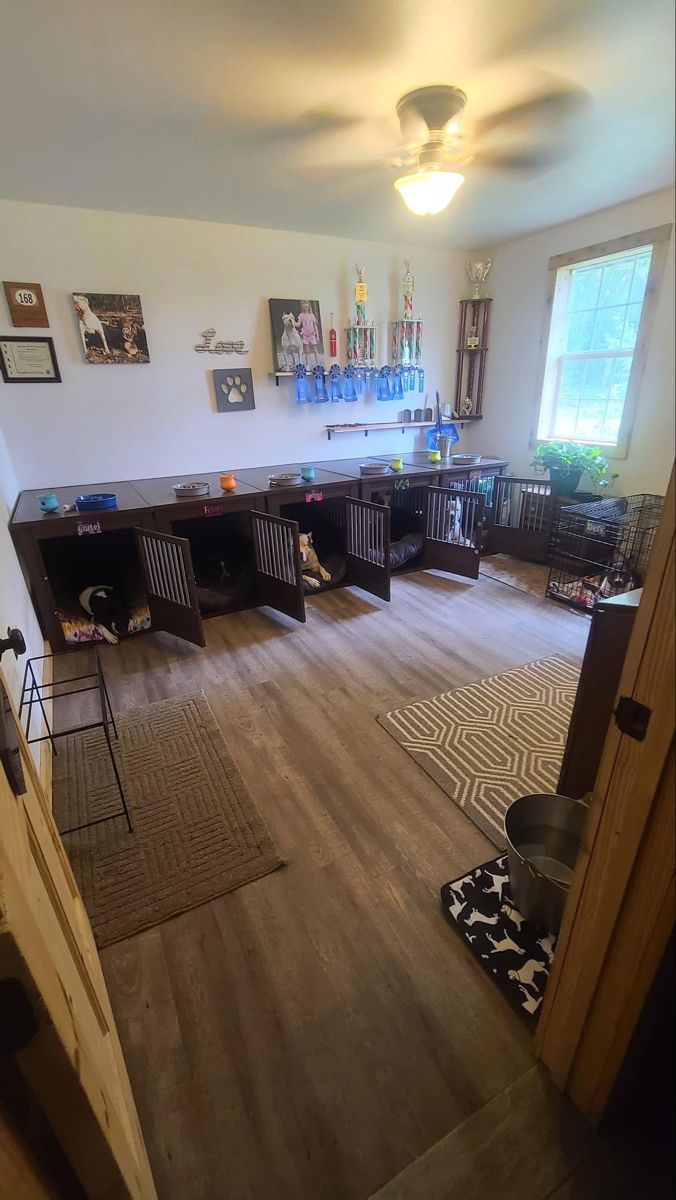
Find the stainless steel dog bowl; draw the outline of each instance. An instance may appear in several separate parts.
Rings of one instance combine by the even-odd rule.
[[[452,454],[452,461],[454,465],[478,465],[482,460],[482,455],[478,454],[464,453]]]
[[[509,872],[512,897],[517,908],[533,924],[552,933],[558,933],[580,845],[588,808],[583,801],[555,794],[531,794],[519,798],[511,804],[505,816],[505,831],[508,847]]]
[[[203,481],[195,481],[193,482],[173,484],[173,489],[177,497],[188,498],[203,496],[209,494],[210,488],[210,483]]]
[[[269,482],[271,486],[275,487],[294,486],[302,484],[304,482],[301,472],[296,473],[280,473],[269,475]]]
[[[383,476],[389,474],[389,464],[385,463],[362,463],[359,468],[362,476]]]

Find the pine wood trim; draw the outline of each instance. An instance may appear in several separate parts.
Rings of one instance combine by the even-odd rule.
[[[674,700],[675,485],[673,473],[618,691],[647,705],[653,711],[644,743],[621,734],[613,722],[610,726],[592,798],[592,802],[535,1043],[536,1054],[547,1064],[558,1087],[571,1093],[584,1112],[598,1120],[653,977],[674,917],[668,901],[673,887],[673,858],[664,860],[664,782],[670,779],[675,723]],[[644,927],[642,967],[638,970],[631,956],[638,920]]]
[[[605,257],[645,246],[669,241],[673,226],[669,223],[639,232],[625,235],[599,243],[550,257],[548,264],[549,270],[557,270],[562,267],[576,265],[577,263]]]

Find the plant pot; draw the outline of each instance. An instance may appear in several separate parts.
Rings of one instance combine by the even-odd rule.
[[[555,491],[570,494],[574,493],[579,486],[583,474],[582,470],[566,472],[553,468],[549,468],[549,475]]]

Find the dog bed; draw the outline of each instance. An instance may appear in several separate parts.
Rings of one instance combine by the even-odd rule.
[[[69,644],[76,644],[93,642],[103,643],[105,639],[93,622],[91,617],[85,614],[72,614],[59,611],[59,619],[63,630],[65,641]],[[146,603],[132,608],[128,632],[124,636],[150,629],[151,625],[150,611]]]
[[[201,612],[211,612],[242,607],[253,593],[254,578],[253,568],[249,566],[242,569],[232,582],[211,582],[206,585],[197,585],[196,592]]]
[[[331,587],[342,581],[346,572],[346,559],[338,553],[329,553],[324,556],[319,556],[323,567],[330,573],[331,577],[329,581],[322,580],[318,573],[310,572],[302,568],[302,573],[318,580],[319,586],[314,588],[303,579],[303,588],[306,593],[313,594]]]
[[[413,532],[407,534],[398,540],[391,543],[390,550],[391,568],[395,569],[402,566],[405,563],[417,557],[421,554],[423,547],[423,534],[419,532]]]

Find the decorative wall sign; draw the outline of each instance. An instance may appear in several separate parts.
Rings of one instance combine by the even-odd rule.
[[[230,354],[248,354],[249,350],[245,345],[244,339],[217,340],[214,344],[213,339],[216,334],[215,328],[209,328],[201,332],[200,336],[204,339],[202,344],[197,344],[193,347],[196,352],[201,353]]]
[[[0,370],[5,383],[21,383],[62,382],[55,353],[53,339],[49,337],[27,337],[10,335],[0,338]]]
[[[93,364],[112,364],[145,363],[150,362],[140,297],[134,294],[73,293],[73,298],[86,360]]]
[[[46,328],[49,324],[41,286],[36,283],[2,281],[12,324],[16,327],[31,328]]]
[[[249,411],[255,409],[255,400],[252,373],[247,367],[232,371],[217,368],[213,373],[217,407],[218,412]]]
[[[319,301],[312,300],[270,299],[269,303],[273,350],[273,359],[279,372],[292,372],[295,366],[300,363],[310,369],[318,365],[324,365],[324,346]]]

